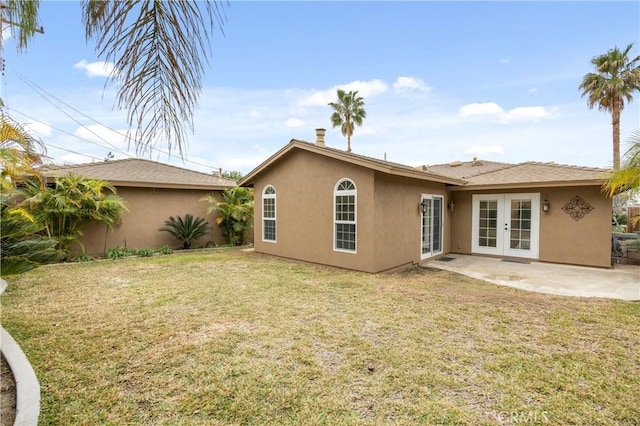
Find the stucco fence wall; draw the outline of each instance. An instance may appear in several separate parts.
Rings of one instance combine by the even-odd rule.
[[[105,224],[91,224],[83,228],[83,236],[80,241],[84,248],[86,254],[94,256],[103,255],[111,248],[118,247],[125,247],[133,249],[159,248],[166,245],[175,249],[182,248],[182,244],[173,239],[169,233],[158,230],[170,216],[184,216],[189,213],[195,217],[202,217],[207,220],[212,230],[210,234],[191,243],[196,246],[201,246],[209,242],[221,245],[228,243],[216,221],[217,213],[207,214],[208,203],[200,200],[213,191],[199,190],[117,187],[117,195],[125,199],[128,210],[118,222],[109,230]],[[73,255],[82,254],[82,248],[78,245],[73,248]],[[252,230],[247,236],[253,235]]]

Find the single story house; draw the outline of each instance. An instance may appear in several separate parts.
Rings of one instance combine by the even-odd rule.
[[[316,143],[293,140],[240,180],[239,185],[255,187],[254,242],[256,252],[374,273],[405,266],[450,253],[471,254],[610,268],[611,200],[600,192],[600,179],[605,169],[532,162],[513,164],[474,160],[434,166],[413,167],[363,156],[327,147],[324,141],[325,129],[318,129]]]
[[[75,173],[90,178],[107,181],[116,188],[118,196],[124,199],[128,210],[110,232],[105,224],[89,224],[83,230],[84,235],[80,240],[88,255],[101,255],[106,253],[108,249],[115,247],[124,247],[141,249],[161,247],[167,245],[176,248],[183,247],[180,243],[175,241],[169,233],[158,230],[170,216],[184,216],[189,213],[195,217],[205,217],[212,228],[212,233],[195,242],[194,245],[202,245],[210,241],[220,244],[227,243],[215,221],[218,213],[206,214],[208,204],[200,199],[213,191],[223,191],[236,185],[235,181],[223,178],[218,174],[208,174],[148,160],[132,158],[128,159],[59,166],[45,166],[40,169],[40,173],[48,180],[71,173]],[[74,249],[80,251],[80,246]]]

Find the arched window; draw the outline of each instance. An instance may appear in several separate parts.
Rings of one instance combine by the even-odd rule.
[[[268,185],[263,189],[262,206],[263,232],[263,241],[276,242],[276,192],[274,186]]]
[[[356,210],[357,190],[355,185],[350,179],[343,179],[339,181],[334,190],[334,250],[339,251],[356,252],[356,242],[357,238],[356,227],[356,222],[357,214]]]

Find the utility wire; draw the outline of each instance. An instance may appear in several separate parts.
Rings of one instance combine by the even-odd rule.
[[[110,149],[97,142],[86,139],[78,136],[68,131],[51,125],[47,123],[25,113],[10,107],[5,108],[9,110],[22,116],[34,121],[35,122],[46,125],[51,128],[55,130],[80,140],[81,141],[92,144],[104,149]],[[130,157],[131,157],[128,153],[122,152]]]
[[[55,96],[28,79],[28,78],[18,72],[12,71],[16,76],[57,109],[82,127],[86,128],[97,137],[101,139],[118,151],[129,157],[131,157],[128,153],[124,152],[91,130],[53,103],[48,97],[55,99],[58,102],[95,123],[127,139],[133,139],[128,135],[122,133],[103,124]],[[171,158],[171,157],[182,160],[183,164],[185,162],[216,170],[220,168],[195,161],[182,158],[156,147],[151,146],[149,149],[154,150],[161,154],[164,154]]]

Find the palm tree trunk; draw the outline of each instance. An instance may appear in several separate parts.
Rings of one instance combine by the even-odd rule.
[[[352,136],[348,135],[347,136],[348,145],[347,152],[351,152],[351,142],[350,144],[351,137]]]
[[[616,171],[620,166],[620,114],[620,102],[617,98],[614,102],[612,112],[612,120],[613,142],[613,167]]]

